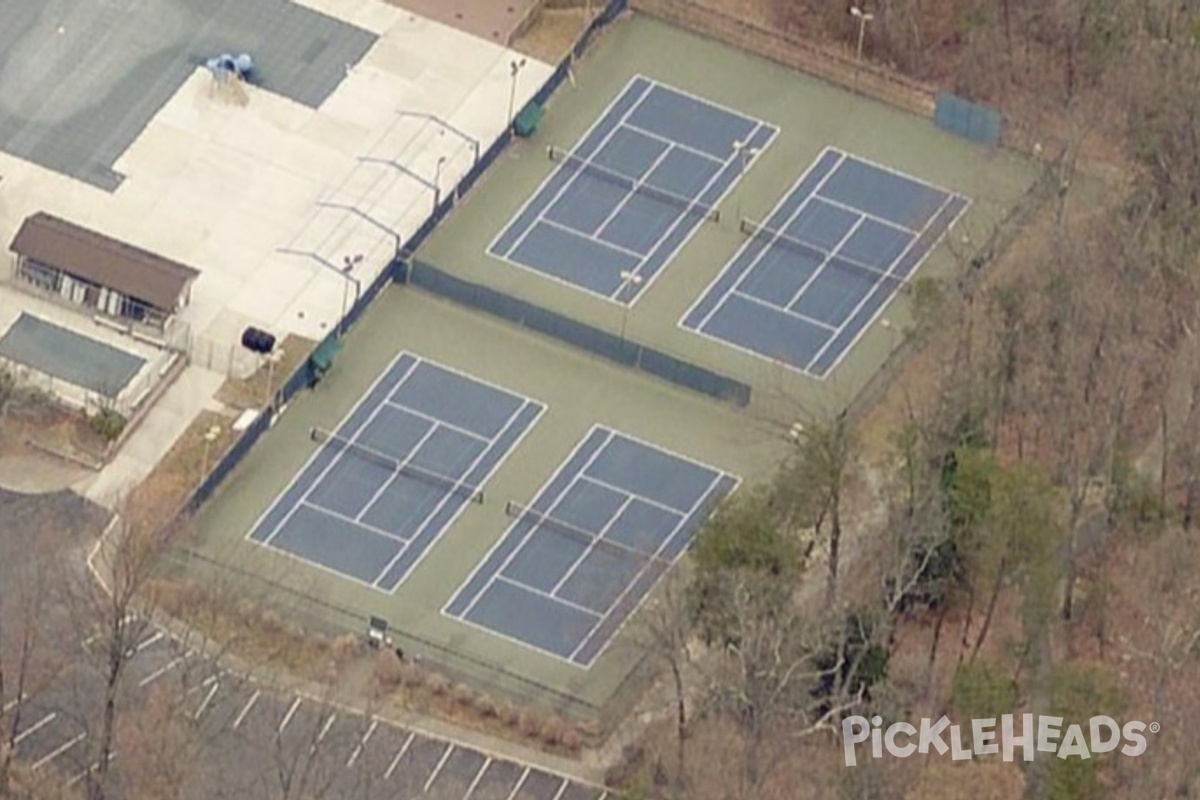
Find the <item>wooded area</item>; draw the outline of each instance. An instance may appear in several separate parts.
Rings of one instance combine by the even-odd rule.
[[[858,5],[873,17],[865,31],[864,56],[876,64],[1003,110],[1007,124],[1044,134],[1039,153],[1054,195],[1014,244],[979,274],[965,252],[954,280],[922,279],[916,289],[915,356],[864,422],[808,418],[774,487],[725,509],[698,541],[693,572],[656,604],[645,634],[668,667],[672,712],[630,756],[634,797],[717,799],[1017,797],[1071,800],[1200,796],[1200,769],[1188,720],[1200,709],[1197,528],[1200,499],[1200,348],[1198,337],[1200,196],[1200,3],[1147,0],[881,0]],[[1055,714],[1085,725],[1093,714],[1160,723],[1144,755],[1004,762],[996,755],[958,763],[945,756],[861,758],[854,768],[843,766],[839,722],[848,714],[914,722],[947,714],[957,721],[1025,713]],[[848,3],[733,2],[708,4],[766,20],[793,35],[853,48],[859,28]]]

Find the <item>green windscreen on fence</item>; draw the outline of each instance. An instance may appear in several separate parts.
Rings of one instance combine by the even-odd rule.
[[[946,92],[937,95],[934,121],[936,126],[970,140],[994,146],[1000,143],[1001,116],[998,111],[969,101]]]

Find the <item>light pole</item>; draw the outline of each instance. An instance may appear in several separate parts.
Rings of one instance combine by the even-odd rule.
[[[874,19],[874,14],[865,12],[857,6],[851,6],[850,10],[850,14],[859,21],[859,27],[856,52],[857,50],[856,63],[854,77],[854,89],[858,92],[859,72],[861,67],[866,24]]]
[[[341,312],[339,319],[338,334],[339,340],[345,333],[345,320],[347,312],[348,294],[349,284],[353,281],[356,286],[356,290],[359,285],[358,280],[350,274],[355,267],[362,262],[364,258],[363,254],[357,254],[353,256],[344,256],[341,273],[344,278]],[[356,303],[358,298],[356,293]]]
[[[636,272],[628,271],[622,271],[620,274],[621,281],[617,293],[618,302],[621,302],[621,296],[629,285],[639,286],[643,281],[643,277]],[[627,321],[630,308],[630,303],[622,303],[622,317],[620,337],[623,344],[625,340]]]
[[[433,210],[436,211],[440,204],[441,196],[440,183],[440,179],[443,166],[447,159],[446,156],[443,155],[438,158],[435,168],[434,182],[434,197]]]
[[[205,479],[207,472],[211,445],[220,436],[222,431],[221,427],[217,425],[213,425],[207,429],[203,436],[204,445],[201,468],[201,482]]]
[[[747,169],[749,161],[755,157],[759,152],[759,148],[750,146],[749,140],[740,140],[734,142],[733,147],[734,153],[738,159],[739,169],[739,184]],[[740,184],[737,190],[736,215],[740,223],[742,213],[741,199],[742,193]]]
[[[515,103],[517,87],[517,82],[519,74],[527,63],[525,58],[515,59],[510,62],[511,85],[506,127],[512,128],[514,121]]]

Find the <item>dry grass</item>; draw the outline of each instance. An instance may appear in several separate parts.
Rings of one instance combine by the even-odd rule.
[[[282,355],[272,368],[265,362],[251,375],[246,378],[229,377],[216,393],[217,400],[229,406],[240,409],[260,408],[266,405],[271,391],[277,391],[280,386],[311,353],[317,345],[315,341],[290,333],[277,347],[277,353],[281,351]]]
[[[83,413],[59,405],[50,398],[35,393],[27,393],[22,397],[14,400],[0,421],[0,456],[27,456],[47,452],[98,467],[107,454],[107,443],[92,429]]]
[[[233,417],[203,409],[141,484],[141,488],[161,500],[163,508],[178,509],[201,481],[204,476],[236,440],[238,434],[232,430]],[[210,442],[206,441],[206,436],[210,429],[217,430],[217,436]]]
[[[556,65],[567,53],[591,19],[587,11],[582,8],[541,9],[528,29],[511,43],[512,48],[531,57]],[[598,8],[600,4],[598,0],[594,5]]]

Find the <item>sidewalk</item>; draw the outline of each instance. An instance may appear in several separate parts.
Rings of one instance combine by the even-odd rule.
[[[111,510],[121,496],[147,476],[201,411],[212,403],[214,395],[225,380],[223,375],[189,365],[149,412],[139,427],[124,444],[109,464],[98,475],[94,475],[74,487],[85,497]]]

